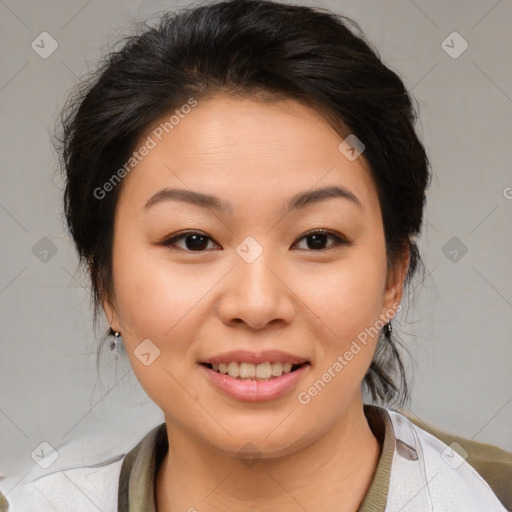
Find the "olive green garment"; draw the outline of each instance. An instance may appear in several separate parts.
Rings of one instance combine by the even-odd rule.
[[[154,493],[156,472],[168,449],[168,443],[165,422],[154,429],[132,450],[125,457],[120,474],[118,512],[156,512]],[[467,462],[483,477],[506,508],[512,511],[512,454],[496,447],[455,436],[431,427],[403,412],[409,420],[447,444],[457,441],[468,453]],[[372,431],[381,444],[382,450],[372,482],[358,512],[383,512],[386,506],[395,441],[391,421],[385,409],[365,404],[364,411]]]
[[[0,492],[0,512],[7,512],[8,510],[8,504],[7,500],[4,495]]]

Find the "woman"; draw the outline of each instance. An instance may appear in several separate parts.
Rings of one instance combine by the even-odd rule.
[[[80,258],[90,273],[97,314],[104,310],[114,339],[122,339],[134,373],[149,396],[162,410],[166,420],[129,452],[102,464],[62,471],[40,478],[8,497],[13,510],[194,511],[454,511],[504,511],[512,502],[507,483],[512,465],[509,453],[475,442],[428,432],[390,407],[406,400],[407,388],[392,326],[405,288],[421,264],[415,239],[420,234],[430,162],[414,130],[415,112],[403,84],[361,37],[349,30],[350,20],[324,11],[261,0],[235,0],[164,15],[159,26],[132,37],[98,69],[87,88],[66,110],[61,150],[66,177],[65,214]],[[383,406],[363,404],[363,390]]]

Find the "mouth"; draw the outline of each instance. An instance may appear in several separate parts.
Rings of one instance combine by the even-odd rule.
[[[222,354],[200,362],[198,366],[203,370],[203,374],[213,388],[232,399],[244,402],[254,402],[271,401],[289,395],[309,373],[311,362],[303,358],[279,351],[271,350],[258,353],[243,351],[239,351]]]
[[[223,362],[218,363],[212,362],[202,362],[201,365],[219,374],[225,375],[237,380],[248,380],[260,382],[272,381],[281,377],[285,374],[290,374],[306,366],[310,365],[309,361],[298,363],[294,363],[287,361],[269,361],[258,363],[231,361],[229,363]]]

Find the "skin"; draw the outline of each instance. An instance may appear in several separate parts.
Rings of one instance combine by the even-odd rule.
[[[156,497],[158,512],[194,510],[202,512],[223,510],[252,511],[355,511],[364,498],[373,477],[381,448],[363,413],[361,384],[374,355],[377,337],[369,337],[366,346],[305,406],[298,401],[298,392],[306,391],[350,346],[360,333],[375,323],[400,302],[409,255],[387,266],[383,225],[376,188],[363,155],[351,162],[337,148],[343,139],[318,112],[297,101],[261,102],[254,98],[217,95],[201,101],[124,179],[115,216],[113,256],[114,291],[113,305],[102,302],[111,326],[122,334],[133,371],[148,395],[164,412],[170,448],[157,473]],[[227,396],[212,386],[197,363],[209,356],[238,349],[253,350],[278,349],[304,357],[312,363],[296,388],[285,396],[262,403],[246,403]],[[212,211],[185,202],[163,201],[145,211],[144,204],[156,193],[165,187],[187,189],[212,194],[232,204],[232,214]],[[329,185],[345,186],[360,200],[361,208],[345,198],[331,198],[287,214],[284,207],[294,194]],[[188,229],[209,236],[200,251],[188,250],[184,237],[169,248],[158,243]],[[252,264],[241,258],[235,249],[249,236],[255,239],[264,251]],[[161,354],[147,367],[133,353],[142,340],[150,338]],[[338,245],[332,236],[321,237],[323,250],[316,249],[307,233],[323,227],[351,242]],[[236,454],[248,441],[258,448],[261,458],[249,468]]]

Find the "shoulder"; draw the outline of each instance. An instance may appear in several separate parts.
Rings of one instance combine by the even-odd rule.
[[[388,409],[397,441],[397,454],[401,453],[398,445],[411,446],[417,448],[419,461],[424,465],[425,481],[432,480],[427,486],[434,494],[439,493],[455,496],[459,503],[466,501],[479,510],[503,510],[503,506],[512,511],[512,493],[510,483],[512,479],[512,454],[495,446],[478,442],[448,433],[407,415]],[[405,465],[398,456],[396,466],[401,467]],[[458,491],[463,492],[464,498],[456,496]],[[482,508],[478,508],[478,503],[488,503]],[[498,499],[499,503],[492,504]]]
[[[500,500],[508,509],[512,510],[512,453],[490,444],[479,442],[449,433],[427,424],[415,418],[410,418],[410,421],[443,442],[455,452],[457,452],[467,463],[473,467],[492,489],[496,495]],[[445,457],[450,454],[447,450]]]
[[[117,512],[117,499],[119,475],[124,455],[93,466],[78,467],[62,470],[48,474],[24,484],[19,484],[7,493],[8,512],[69,512],[71,503],[74,512],[85,512],[102,510],[104,512]]]
[[[153,428],[127,453],[111,453],[98,463],[92,463],[93,455],[83,449],[73,452],[73,466],[66,465],[53,472],[41,475],[30,472],[23,477],[12,477],[0,483],[0,512],[72,512],[118,512],[119,498],[126,500],[130,482],[138,479],[144,483],[155,457],[155,448],[159,442],[165,447],[166,437],[165,423]],[[2,491],[5,496],[6,505],[2,503]],[[120,510],[128,510],[126,503]]]

